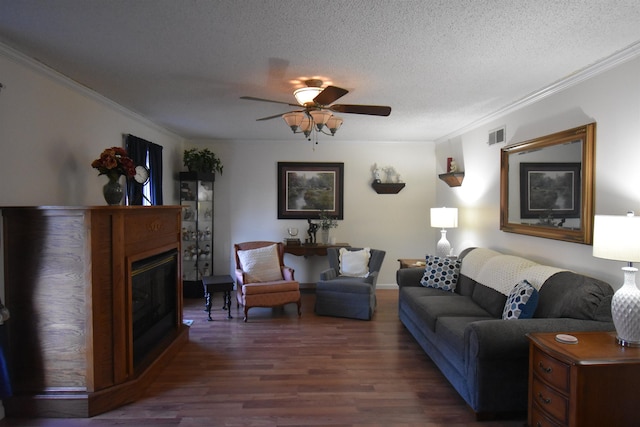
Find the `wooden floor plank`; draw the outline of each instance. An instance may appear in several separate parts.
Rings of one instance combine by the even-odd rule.
[[[66,426],[147,426],[302,427],[380,427],[447,426],[521,427],[525,420],[498,421],[477,423],[472,412],[400,323],[397,313],[397,290],[384,289],[377,292],[379,305],[372,321],[366,321],[316,316],[313,312],[314,296],[313,292],[303,294],[302,317],[297,316],[295,303],[282,309],[254,308],[249,311],[249,322],[242,322],[242,310],[236,311],[235,302],[232,309],[233,319],[226,319],[219,293],[214,295],[213,321],[208,323],[202,300],[185,299],[185,318],[194,321],[190,331],[190,341],[146,391],[144,397],[135,403],[89,419],[7,419],[0,421],[0,426]]]

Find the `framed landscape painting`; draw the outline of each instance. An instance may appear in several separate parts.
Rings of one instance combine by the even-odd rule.
[[[520,163],[521,213],[521,218],[538,218],[546,216],[551,216],[555,218],[576,218],[580,217],[581,173],[581,163]]]
[[[278,162],[277,180],[278,190],[278,219],[317,219],[321,211],[336,219],[343,219],[344,163],[302,162]]]

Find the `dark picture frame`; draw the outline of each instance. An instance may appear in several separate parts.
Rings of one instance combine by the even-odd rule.
[[[278,162],[277,167],[278,202],[278,219],[318,219],[321,211],[325,211],[327,215],[339,220],[343,220],[344,163],[310,162]]]
[[[581,163],[576,162],[572,163],[520,163],[521,218],[579,218],[581,209]]]

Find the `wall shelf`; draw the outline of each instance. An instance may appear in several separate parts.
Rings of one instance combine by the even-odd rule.
[[[397,194],[405,187],[405,183],[389,183],[373,182],[371,185],[374,190],[379,194]]]
[[[450,187],[454,187],[461,186],[462,183],[464,178],[464,172],[455,172],[453,173],[449,173],[441,174],[440,173],[439,178],[449,185]]]

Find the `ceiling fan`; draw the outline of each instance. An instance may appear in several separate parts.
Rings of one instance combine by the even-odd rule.
[[[342,118],[334,116],[332,112],[381,116],[389,116],[392,108],[388,106],[348,104],[331,104],[338,99],[347,94],[348,90],[334,86],[321,87],[323,83],[321,79],[310,79],[305,81],[306,86],[293,91],[298,104],[248,96],[242,96],[240,99],[276,103],[297,107],[302,109],[257,119],[257,122],[282,117],[294,133],[303,133],[308,139],[312,131],[320,132],[333,136],[343,122]],[[325,132],[326,127],[330,133]]]

